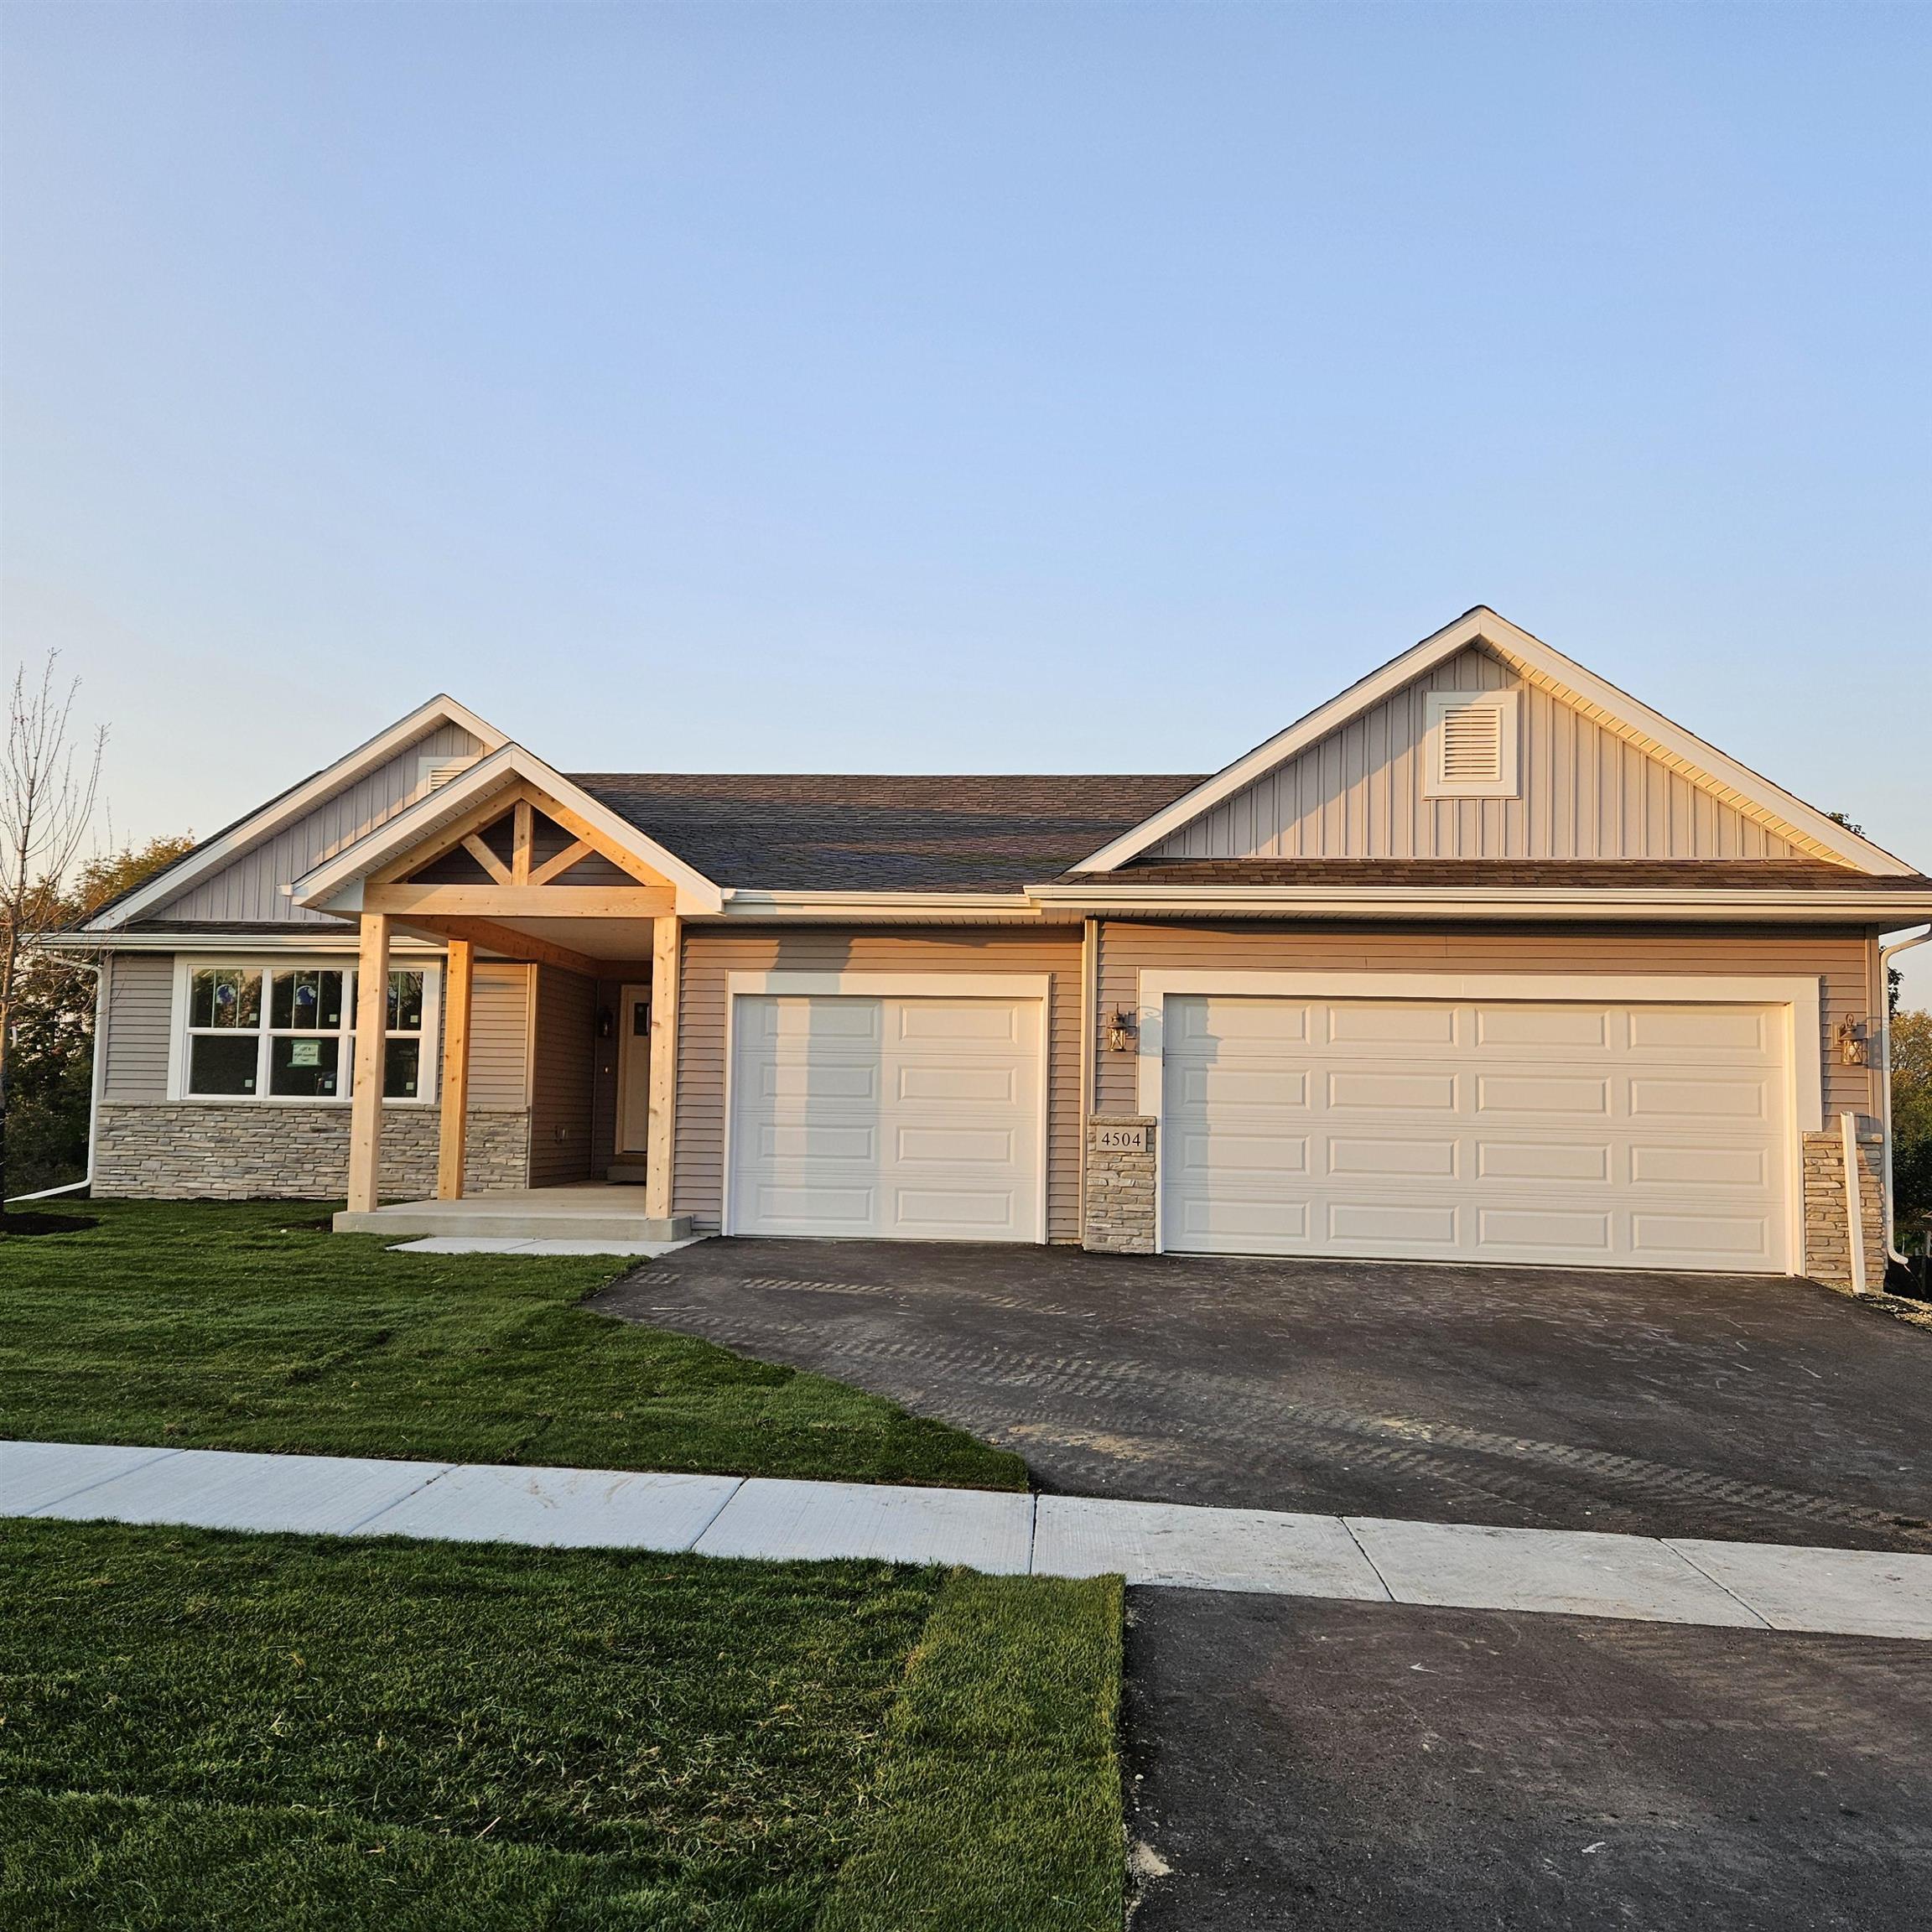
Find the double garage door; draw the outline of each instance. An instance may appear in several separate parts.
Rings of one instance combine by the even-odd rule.
[[[1042,1002],[1036,999],[740,995],[734,1000],[729,1227],[736,1234],[1036,1241],[1042,1239]]]
[[[1177,1250],[1779,1272],[1787,1269],[1788,1126],[1782,1008],[1749,1005],[1359,1000],[1167,995],[1163,1015],[1161,1244]]]

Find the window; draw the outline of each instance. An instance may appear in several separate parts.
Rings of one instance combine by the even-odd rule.
[[[1513,689],[1473,692],[1431,692],[1427,697],[1426,774],[1425,796],[1507,798],[1519,796],[1517,694]]]
[[[417,1098],[421,1075],[426,974],[419,969],[397,969],[388,974],[385,1052],[384,1094],[388,1098]]]
[[[183,1090],[190,1097],[296,1102],[344,1100],[352,1090],[357,974],[338,965],[221,965],[188,969]],[[426,1061],[423,1041],[434,1034],[435,975],[432,970],[411,967],[388,974],[384,1097],[404,1102],[425,1098]]]

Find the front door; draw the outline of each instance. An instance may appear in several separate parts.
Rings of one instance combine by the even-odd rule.
[[[647,986],[628,985],[622,988],[619,1007],[619,1075],[616,1140],[617,1154],[642,1156],[647,1150],[650,1069],[650,994]]]

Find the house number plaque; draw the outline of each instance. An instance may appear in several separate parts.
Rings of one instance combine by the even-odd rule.
[[[1094,1145],[1098,1150],[1145,1153],[1147,1149],[1147,1130],[1145,1124],[1098,1126],[1094,1131]]]

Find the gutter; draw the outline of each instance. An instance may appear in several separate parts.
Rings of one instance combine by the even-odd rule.
[[[1884,1249],[1888,1259],[1905,1265],[1906,1259],[1897,1248],[1893,1170],[1893,1073],[1891,1051],[1891,1002],[1888,967],[1893,956],[1932,941],[1932,925],[1924,931],[1878,948],[1880,1011],[1881,1119],[1883,1137],[1883,1202]]]
[[[1932,891],[1816,889],[1779,892],[1758,889],[1471,886],[1166,886],[1123,890],[1118,885],[1047,883],[1029,887],[1029,896],[1040,908],[1103,912],[1114,916],[1174,914],[1234,917],[1399,918],[1423,914],[1495,918],[1543,917],[1596,922],[1696,916],[1716,922],[1871,923],[1890,916],[1932,920]]]

